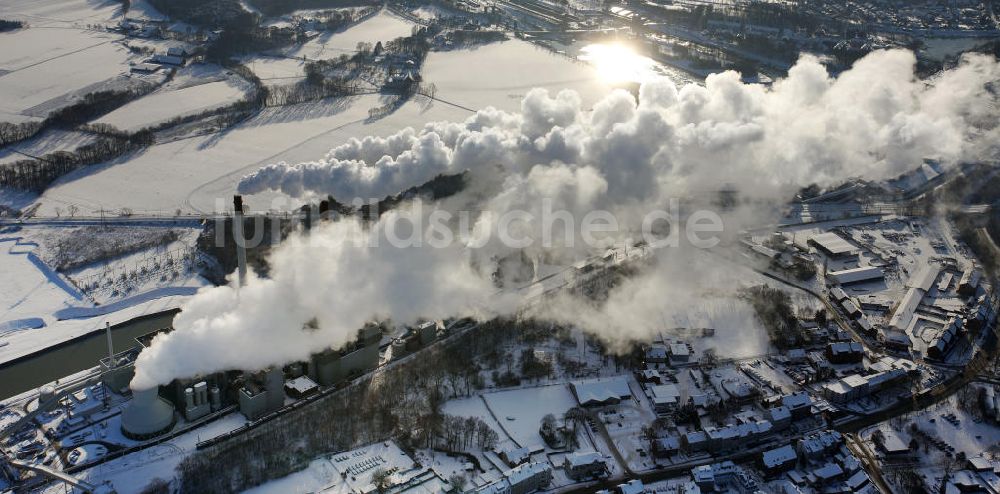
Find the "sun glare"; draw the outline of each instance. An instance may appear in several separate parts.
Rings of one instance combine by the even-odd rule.
[[[658,75],[655,69],[655,62],[651,59],[637,53],[627,45],[621,44],[598,44],[590,44],[582,49],[579,59],[592,64],[597,70],[602,80],[611,83],[636,82],[642,82]]]

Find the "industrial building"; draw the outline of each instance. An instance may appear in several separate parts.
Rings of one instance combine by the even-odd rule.
[[[857,254],[858,250],[855,246],[837,234],[832,232],[828,232],[815,235],[808,240],[809,244],[815,247],[826,255],[832,258],[840,258],[849,257]]]
[[[134,391],[132,400],[122,412],[121,424],[121,431],[127,437],[134,440],[143,440],[158,436],[170,431],[176,423],[173,404],[159,396],[157,387]]]
[[[381,326],[370,324],[359,330],[357,341],[338,349],[331,348],[312,356],[312,360],[307,373],[312,380],[323,386],[329,386],[345,380],[377,366],[378,360],[378,344],[381,338]]]
[[[884,276],[882,269],[874,266],[863,266],[844,270],[828,272],[827,277],[831,280],[841,285],[848,285],[858,283],[882,280]]]
[[[974,267],[964,271],[958,285],[958,293],[964,296],[974,296],[978,289],[981,277],[981,272]]]
[[[249,420],[254,420],[279,409],[284,405],[285,396],[284,391],[284,376],[281,368],[273,368],[268,370],[248,376],[244,385],[240,388],[238,396],[240,412],[244,414]]]

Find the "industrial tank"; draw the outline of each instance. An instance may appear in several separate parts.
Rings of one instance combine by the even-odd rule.
[[[125,436],[137,440],[143,440],[169,432],[175,424],[174,408],[172,404],[158,395],[158,389],[154,388],[134,391],[132,402],[122,411],[122,431]]]

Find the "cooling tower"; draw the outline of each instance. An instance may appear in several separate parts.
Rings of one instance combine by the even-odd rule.
[[[159,397],[157,387],[134,391],[132,401],[122,413],[122,431],[125,436],[137,440],[143,440],[169,432],[175,424],[174,407],[167,401]]]

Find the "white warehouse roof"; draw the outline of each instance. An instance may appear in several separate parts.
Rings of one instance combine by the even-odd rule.
[[[918,288],[910,288],[894,312],[890,320],[889,325],[901,331],[906,331],[912,321],[914,314],[920,303],[923,297],[925,292]]]
[[[881,268],[870,266],[861,267],[831,272],[827,274],[833,280],[842,285],[880,279],[884,278]]]
[[[837,234],[832,232],[828,232],[815,235],[809,239],[825,250],[835,255],[848,254],[856,250],[852,244]]]
[[[917,273],[908,280],[906,286],[912,288],[918,288],[926,292],[930,290],[939,273],[939,269],[936,267],[928,264],[923,266]]]

